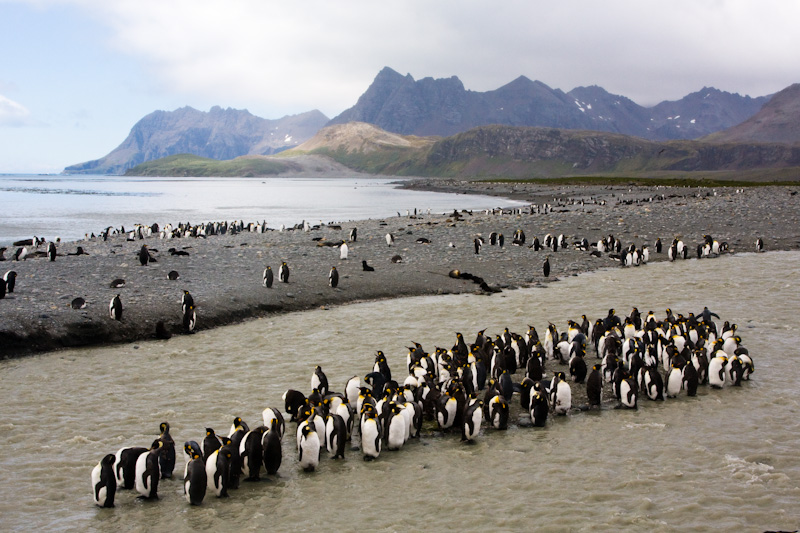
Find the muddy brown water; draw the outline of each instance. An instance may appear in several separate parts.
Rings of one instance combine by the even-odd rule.
[[[540,288],[509,291],[493,296],[466,295],[408,298],[290,314],[163,341],[65,351],[0,362],[4,401],[0,416],[3,444],[0,459],[0,520],[3,530],[125,531],[252,530],[340,531],[475,530],[637,531],[797,529],[800,525],[800,445],[797,347],[800,341],[800,252],[777,252],[731,256],[589,273]],[[514,396],[511,428],[502,432],[484,428],[475,445],[463,445],[456,434],[443,434],[428,424],[422,438],[365,463],[359,451],[349,448],[343,461],[324,458],[314,474],[300,471],[292,442],[295,424],[288,423],[279,475],[243,485],[225,500],[208,495],[200,508],[187,505],[178,478],[160,484],[158,502],[141,501],[130,491],[117,491],[115,509],[96,509],[91,500],[90,471],[103,455],[124,446],[146,446],[155,438],[160,421],[169,420],[177,445],[189,439],[201,441],[207,425],[225,433],[236,415],[257,426],[264,406],[282,406],[281,394],[288,388],[308,390],[314,365],[321,364],[335,389],[341,390],[349,376],[370,372],[375,350],[384,350],[395,375],[402,376],[407,345],[416,340],[428,348],[452,345],[458,330],[470,341],[480,328],[496,334],[506,327],[521,333],[532,323],[542,334],[549,320],[564,328],[568,319],[601,317],[612,307],[625,314],[636,304],[641,311],[699,312],[704,305],[737,325],[757,367],[752,380],[740,388],[702,389],[696,398],[681,397],[659,403],[641,400],[639,410],[576,411],[565,417],[551,418],[545,429],[531,429]],[[178,476],[184,467],[179,453]]]

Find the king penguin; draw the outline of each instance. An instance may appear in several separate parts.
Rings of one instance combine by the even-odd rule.
[[[281,266],[279,268],[279,280],[283,283],[288,283],[289,279],[289,275],[290,273],[289,268],[286,262],[282,262]]]
[[[114,507],[114,501],[117,483],[113,468],[115,461],[115,454],[107,454],[93,469],[91,475],[94,502],[96,506],[108,508]]]
[[[329,282],[330,287],[335,288],[338,286],[339,279],[339,275],[337,270],[335,266],[332,266],[329,272],[328,280]]]
[[[190,461],[187,464],[184,479],[184,494],[187,502],[193,505],[200,505],[204,498],[207,488],[207,481],[206,466],[203,461],[202,457],[198,452],[193,450]]]
[[[544,277],[549,277],[551,269],[551,267],[549,261],[549,256],[547,256],[542,266],[543,272]]]
[[[348,256],[349,248],[345,241],[343,240],[339,248],[340,248],[340,260],[347,260]]]
[[[119,321],[121,321],[123,310],[122,301],[121,303],[120,294],[118,294],[114,297],[113,297],[109,304],[109,314],[112,319]]]
[[[158,439],[153,442],[149,451],[140,455],[136,462],[135,487],[143,499],[158,499],[157,489],[160,476],[160,457],[163,452],[163,443]]]
[[[306,424],[299,426],[300,434],[298,437],[298,465],[306,472],[313,472],[319,464],[320,447],[320,442],[319,437],[311,425]]]
[[[174,441],[170,434],[170,426],[168,422],[162,422],[159,427],[161,434],[160,432],[159,440],[161,441],[163,450],[159,458],[159,462],[162,479],[171,478],[175,466],[176,460],[175,446]]]
[[[267,266],[263,272],[263,285],[267,288],[271,288],[273,284],[274,279],[273,272],[271,266]]]

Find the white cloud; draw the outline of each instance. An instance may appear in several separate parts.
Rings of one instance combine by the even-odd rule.
[[[113,30],[112,47],[139,60],[159,90],[224,105],[298,112],[315,107],[332,116],[353,104],[384,65],[418,78],[459,76],[469,90],[491,90],[522,75],[567,91],[579,85],[596,84],[645,105],[681,97],[706,85],[757,96],[773,92],[797,81],[799,37],[794,25],[800,17],[800,3],[777,0],[674,0],[666,3],[631,0],[536,2],[517,0],[489,3],[476,0],[408,0],[401,2],[307,0],[303,2],[249,0],[27,0],[39,6],[65,4],[78,6]]]
[[[4,126],[19,127],[33,124],[31,117],[30,111],[21,104],[10,99],[0,94],[0,126]]]

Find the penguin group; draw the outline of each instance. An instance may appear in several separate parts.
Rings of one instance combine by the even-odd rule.
[[[457,435],[463,443],[473,443],[487,431],[506,431],[516,419],[518,426],[545,427],[549,419],[591,409],[635,409],[641,406],[640,398],[655,401],[698,395],[699,386],[717,389],[740,385],[749,380],[755,369],[752,357],[744,346],[736,325],[726,321],[719,329],[713,318],[720,318],[708,309],[684,315],[667,309],[661,319],[651,310],[644,316],[635,306],[628,316],[620,316],[611,308],[605,317],[593,321],[583,314],[579,320],[569,320],[564,332],[550,322],[541,338],[533,325],[521,334],[506,329],[493,336],[481,329],[470,344],[459,331],[451,348],[436,347],[429,353],[420,343],[412,342],[407,351],[402,373],[393,372],[383,351],[376,351],[372,366],[346,380],[341,390],[336,391],[320,365],[314,368],[306,390],[288,389],[283,395],[283,410],[295,426],[294,448],[298,467],[308,473],[319,470],[322,459],[338,460],[355,451],[366,461],[378,460],[382,454],[399,451],[423,435]],[[239,487],[240,479],[257,481],[264,471],[273,476],[280,467],[283,456],[282,443],[287,424],[280,409],[268,407],[262,411],[263,424],[251,429],[240,416],[235,418],[226,438],[207,427],[202,443],[185,441],[184,495],[189,504],[200,505],[207,493],[222,498]],[[114,506],[114,490],[135,488],[142,498],[158,499],[158,480],[170,477],[175,466],[174,442],[166,422],[160,425],[160,436],[148,447],[126,447],[104,456],[91,473],[94,503],[102,507]],[[587,404],[577,406],[573,400],[584,386]],[[591,349],[597,361],[588,368],[586,360]],[[516,394],[521,416],[513,409]]]

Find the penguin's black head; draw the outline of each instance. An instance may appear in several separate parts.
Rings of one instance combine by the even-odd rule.
[[[162,434],[164,433],[168,433],[170,428],[170,427],[168,422],[162,422],[160,425],[160,430]]]

